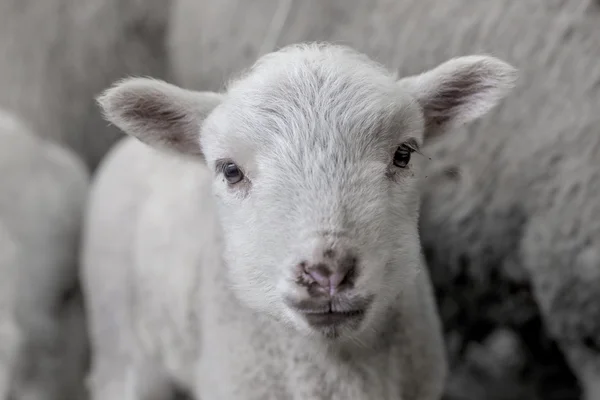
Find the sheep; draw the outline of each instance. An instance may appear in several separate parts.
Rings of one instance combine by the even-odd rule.
[[[600,252],[600,190],[600,118],[591,123],[555,125],[553,130],[543,130],[548,120],[540,121],[539,127],[505,139],[489,156],[460,158],[459,151],[462,155],[486,148],[483,135],[472,135],[467,139],[453,143],[457,148],[450,147],[448,143],[438,143],[440,153],[452,149],[443,157],[445,165],[460,164],[460,174],[456,177],[448,177],[435,168],[433,172],[439,186],[425,189],[421,224],[424,243],[432,265],[464,280],[477,280],[481,288],[496,286],[495,291],[506,290],[504,312],[493,315],[502,324],[524,325],[538,307],[545,327],[558,344],[579,381],[584,400],[600,399]],[[447,291],[450,298],[455,293],[456,289]]]
[[[503,103],[485,119],[434,144],[425,154],[433,159],[427,174],[430,189],[425,189],[420,225],[427,262],[435,286],[454,372],[470,365],[470,356],[503,332],[517,335],[514,357],[523,359],[523,369],[516,371],[509,363],[504,366],[516,376],[507,383],[485,368],[482,372],[491,377],[482,387],[488,400],[534,398],[563,400],[581,398],[572,370],[591,388],[600,378],[587,378],[578,359],[567,365],[556,343],[565,349],[572,340],[570,334],[557,332],[550,321],[572,319],[580,340],[595,348],[585,324],[600,318],[574,303],[555,317],[548,301],[533,293],[531,283],[550,273],[526,260],[518,248],[523,247],[528,259],[544,249],[538,244],[528,244],[535,236],[532,230],[573,224],[576,219],[565,220],[557,205],[554,211],[521,205],[543,196],[530,187],[546,187],[550,196],[562,196],[568,189],[542,176],[565,167],[546,168],[538,146],[545,146],[553,153],[566,151],[579,143],[594,143],[600,107],[599,43],[600,31],[598,1],[589,0],[504,0],[486,1],[456,0],[302,0],[286,9],[287,0],[261,0],[263,15],[242,0],[203,1],[177,0],[176,34],[172,36],[178,80],[200,90],[221,79],[222,69],[246,67],[247,56],[259,53],[265,38],[279,46],[302,40],[327,40],[350,45],[406,75],[428,68],[455,54],[485,52],[504,59],[519,68],[520,84],[515,88],[513,101]],[[537,260],[577,258],[595,230],[594,218],[587,218],[587,224],[569,250],[558,233],[540,234],[551,248]],[[556,282],[572,293],[570,279],[561,279],[563,273],[580,274],[566,265],[555,270]],[[577,208],[592,208],[593,186],[584,185]],[[531,158],[530,168],[541,174],[538,181],[528,176],[531,170],[508,173],[525,158]],[[455,398],[477,400],[476,391],[462,381]],[[592,299],[596,284],[592,278],[575,292]],[[543,222],[545,215],[559,218],[528,229],[533,218]],[[583,169],[567,179],[578,181],[590,173]],[[482,385],[481,373],[470,377],[473,384]],[[229,27],[247,26],[242,35]],[[563,163],[579,163],[567,154]],[[231,51],[232,36],[236,44],[238,51]],[[234,22],[227,24],[215,23],[224,19]],[[528,391],[519,396],[519,389]]]
[[[367,56],[348,47],[324,43],[293,44],[264,56],[222,92],[195,92],[157,79],[133,77],[118,82],[97,97],[106,119],[131,136],[111,150],[99,168],[90,194],[83,239],[82,282],[88,316],[93,359],[89,381],[92,400],[132,400],[167,399],[177,387],[200,399],[440,399],[446,378],[446,360],[441,329],[418,234],[419,190],[426,157],[420,155],[424,144],[484,115],[509,93],[516,79],[516,69],[498,58],[476,55],[453,58],[426,72],[401,79]]]
[[[94,103],[94,95],[116,79],[132,74],[148,74],[154,76],[168,76],[168,56],[164,42],[168,24],[171,0],[47,0],[41,1],[3,0],[0,4],[0,98],[0,106],[29,122],[35,133],[72,149],[83,158],[90,170],[94,170],[99,161],[111,145],[122,135],[103,121]]]
[[[85,166],[75,155],[57,145],[38,138],[27,124],[8,111],[0,110],[0,222],[0,339],[0,400],[81,400],[85,394],[84,378],[88,363],[88,341],[81,293],[78,289],[78,249],[80,228],[88,186],[88,177]]]

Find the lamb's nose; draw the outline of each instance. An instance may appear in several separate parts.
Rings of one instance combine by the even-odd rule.
[[[353,255],[347,254],[340,257],[325,257],[317,262],[310,264],[306,262],[302,263],[303,272],[309,277],[329,295],[333,295],[353,286],[356,274],[357,258]],[[326,251],[325,255],[330,252]]]

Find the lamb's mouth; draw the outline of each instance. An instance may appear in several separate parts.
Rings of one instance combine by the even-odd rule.
[[[297,312],[312,328],[321,330],[331,328],[342,328],[357,329],[363,320],[373,300],[373,296],[355,296],[353,297],[337,297],[326,299],[308,299],[298,300],[290,298],[286,298],[286,304]]]
[[[330,311],[323,312],[307,312],[302,314],[309,325],[315,328],[321,328],[337,326],[348,324],[351,325],[359,324],[362,319],[363,319],[365,312],[364,310],[338,311]]]

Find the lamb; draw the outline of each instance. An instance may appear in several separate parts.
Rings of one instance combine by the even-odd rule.
[[[0,189],[0,356],[0,400],[81,400],[85,394],[84,378],[88,363],[88,344],[82,297],[78,289],[78,249],[80,228],[88,186],[88,177],[84,164],[69,151],[37,138],[25,123],[9,112],[0,109]]]
[[[0,106],[28,121],[34,131],[46,139],[50,139],[70,148],[82,158],[92,171],[105,153],[121,135],[118,130],[105,124],[95,104],[94,95],[115,80],[131,74],[140,74],[164,77],[168,74],[168,59],[165,45],[171,0],[46,0],[42,1],[4,0],[0,2],[0,96]]]
[[[490,349],[498,336],[506,333],[515,338],[513,358],[522,361],[522,369],[507,363],[502,366],[510,375],[497,377],[498,363],[468,377],[471,385],[457,379],[457,385],[449,384],[448,397],[464,400],[480,400],[479,387],[487,400],[512,399],[574,400],[581,398],[576,375],[586,391],[592,393],[600,378],[593,370],[598,370],[598,335],[592,324],[599,320],[597,279],[586,276],[594,269],[594,251],[586,249],[597,242],[597,214],[592,205],[599,202],[592,170],[597,163],[598,115],[600,108],[600,45],[600,7],[597,0],[506,0],[484,1],[460,0],[297,0],[285,13],[287,0],[261,0],[263,14],[243,0],[177,0],[176,45],[175,60],[180,81],[200,90],[221,79],[223,69],[244,67],[248,53],[255,54],[267,37],[278,46],[297,41],[318,39],[347,43],[407,75],[439,63],[451,55],[486,52],[506,60],[519,68],[520,84],[514,89],[513,101],[505,102],[477,124],[449,135],[427,149],[428,168],[420,221],[423,245],[441,310],[453,372],[470,368],[480,345]],[[582,215],[587,216],[576,234],[566,238],[559,232],[577,224]],[[551,280],[550,293],[539,295],[543,281]],[[570,187],[580,190],[571,201],[566,198]],[[560,350],[571,354],[570,368]],[[545,204],[535,205],[544,201],[553,202],[553,212]],[[214,21],[234,21],[227,25]]]
[[[127,78],[108,89],[97,99],[107,119],[132,137],[117,144],[100,166],[91,192],[84,233],[82,282],[87,308],[93,358],[89,382],[92,400],[140,400],[169,399],[176,387],[187,391],[197,399],[441,399],[447,369],[440,324],[420,244],[418,221],[423,170],[428,160],[421,152],[426,143],[484,115],[509,93],[516,79],[516,69],[491,55],[456,57],[426,72],[400,79],[366,56],[350,48],[326,43],[306,43],[288,46],[260,58],[247,72],[230,84],[225,92],[195,92],[152,78]]]

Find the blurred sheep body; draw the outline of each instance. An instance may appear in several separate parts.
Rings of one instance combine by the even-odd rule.
[[[138,78],[126,79],[106,91],[99,100],[107,119],[132,136],[115,147],[100,166],[91,194],[84,240],[83,279],[94,358],[90,380],[93,400],[141,400],[169,398],[174,386],[184,387],[200,399],[395,399],[440,400],[445,380],[446,363],[437,313],[417,234],[420,172],[426,159],[408,149],[484,114],[508,93],[515,77],[513,68],[497,59],[473,56],[451,60],[421,75],[400,79],[363,55],[345,47],[309,44],[289,47],[263,57],[224,93],[188,91],[162,81]],[[344,318],[337,324],[327,316]]]
[[[167,62],[164,46],[164,38],[171,0],[3,0],[0,5],[0,106],[30,121],[33,130],[49,139],[55,140],[75,150],[92,170],[119,135],[117,130],[108,126],[101,118],[93,99],[97,92],[116,79],[132,74],[165,75]]]
[[[223,80],[219,68],[224,58],[233,64],[226,68],[241,68],[262,51],[301,40],[327,40],[350,45],[408,75],[456,55],[476,52],[497,55],[519,68],[521,78],[513,99],[468,130],[434,144],[424,152],[433,159],[430,189],[426,187],[421,220],[421,234],[450,342],[457,330],[464,340],[483,342],[490,333],[503,327],[514,330],[523,342],[525,366],[535,371],[524,384],[539,393],[520,396],[514,385],[500,385],[500,390],[484,389],[484,394],[505,399],[537,396],[544,399],[578,398],[575,393],[567,395],[556,390],[557,380],[573,386],[566,370],[555,367],[561,361],[545,343],[553,337],[571,358],[571,366],[588,392],[588,398],[598,399],[598,350],[600,317],[598,291],[598,211],[597,179],[600,96],[600,40],[600,4],[593,0],[336,0],[260,0],[264,15],[247,18],[240,0],[223,0],[208,13],[200,13],[207,1],[177,0],[171,43],[179,81],[200,90]],[[462,384],[458,398],[472,399],[475,391]],[[231,52],[227,42],[233,37],[240,51]],[[232,21],[230,25],[218,25],[224,17]],[[245,26],[244,35],[230,26]],[[541,317],[548,328],[538,327]]]
[[[578,124],[562,124],[553,117],[539,121],[539,125],[516,135],[505,136],[497,127],[487,127],[486,136],[471,131],[454,143],[440,142],[428,149],[428,155],[438,160],[438,165],[428,172],[432,180],[431,187],[425,189],[421,229],[425,249],[437,283],[447,300],[473,313],[473,301],[480,299],[480,314],[488,307],[493,311],[478,317],[490,324],[512,327],[526,327],[539,311],[550,336],[557,341],[579,380],[586,400],[599,400],[600,363],[600,253],[600,120]],[[492,149],[486,137],[495,133],[505,139]]]
[[[16,116],[4,111],[0,111],[0,264],[0,388],[0,399],[29,400],[79,400],[85,398],[84,379],[87,366],[87,339],[83,306],[78,288],[78,250],[80,225],[87,194],[88,177],[85,166],[76,156],[54,144],[39,139]]]

